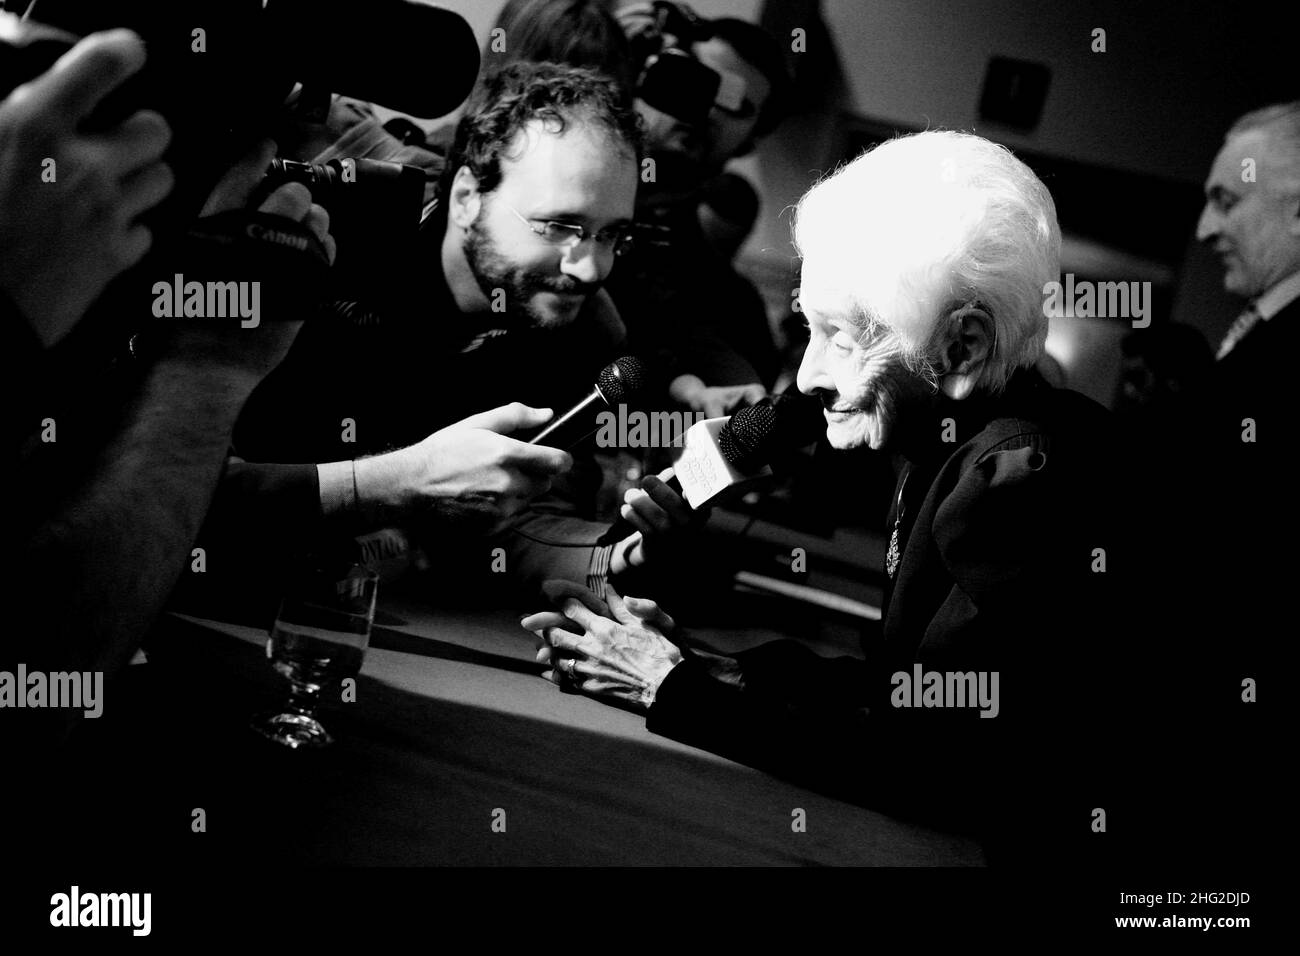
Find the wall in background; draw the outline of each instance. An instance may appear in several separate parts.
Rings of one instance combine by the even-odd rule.
[[[1257,39],[1269,30],[1264,8],[1250,16],[1239,3],[1189,3],[1185,0],[1091,0],[1073,3],[1006,0],[954,3],[944,0],[824,0],[823,11],[843,60],[854,112],[912,127],[928,124],[975,130],[1007,144],[1103,166],[1200,183],[1226,124],[1261,94]],[[988,59],[995,54],[1041,62],[1053,71],[1041,124],[1034,132],[1019,133],[978,123],[977,104]],[[1093,29],[1105,29],[1106,53],[1091,52]]]
[[[765,215],[744,253],[757,274],[775,277],[791,271],[788,221],[777,214],[799,198],[816,176],[842,158],[834,128],[842,112],[906,130],[938,126],[972,130],[1021,151],[1086,164],[1110,174],[1157,178],[1191,187],[1199,186],[1230,122],[1249,108],[1295,95],[1295,81],[1282,73],[1294,69],[1294,55],[1272,47],[1269,36],[1282,43],[1286,32],[1262,10],[1249,16],[1240,4],[1110,0],[1066,4],[1011,0],[953,3],[948,0],[822,0],[825,50],[813,46],[791,59],[834,57],[835,67],[815,66],[820,88],[804,90],[803,113],[761,145],[757,157],[744,162],[741,169],[761,185]],[[1187,223],[1187,250],[1170,254],[1172,318],[1198,327],[1213,343],[1241,307],[1222,292],[1219,263],[1195,246],[1191,233],[1199,202],[1193,193],[1179,218]],[[978,104],[988,59],[996,54],[1044,63],[1053,71],[1041,123],[1027,134],[978,120]],[[1053,327],[1053,351],[1074,361],[1081,389],[1105,401],[1114,383],[1121,329]],[[811,0],[767,0],[761,21],[784,40],[792,28],[815,22],[819,5]],[[1109,218],[1139,227],[1168,213],[1136,187],[1115,200]],[[1105,28],[1107,53],[1092,53],[1092,29]],[[1113,278],[1137,278],[1121,271]]]

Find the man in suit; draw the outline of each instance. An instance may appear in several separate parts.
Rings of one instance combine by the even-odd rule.
[[[1120,727],[1178,727],[1162,738],[1161,753],[1119,752],[1113,808],[1124,799],[1123,815],[1111,821],[1140,836],[1152,859],[1243,867],[1266,844],[1268,777],[1277,759],[1269,750],[1280,632],[1290,630],[1293,561],[1286,555],[1298,533],[1290,460],[1299,444],[1291,392],[1292,366],[1300,336],[1300,101],[1254,110],[1232,125],[1208,173],[1196,236],[1222,258],[1225,290],[1247,301],[1246,307],[1219,344],[1205,371],[1183,388],[1160,395],[1127,417],[1125,456],[1130,476],[1125,515],[1129,575],[1134,588],[1126,616],[1135,639],[1116,651],[1130,685],[1143,691],[1122,697],[1126,713]],[[1171,330],[1156,327],[1131,333],[1147,347]]]
[[[1298,441],[1291,384],[1294,351],[1300,344],[1300,101],[1269,106],[1244,115],[1229,129],[1203,186],[1206,198],[1196,237],[1222,258],[1225,289],[1247,303],[1218,346],[1214,363],[1193,390],[1158,407],[1141,439],[1157,452],[1156,478],[1167,494],[1166,531],[1183,545],[1168,552],[1181,585],[1200,579],[1210,615],[1198,612],[1188,624],[1189,631],[1215,634],[1216,654],[1232,664],[1223,668],[1224,686],[1213,691],[1213,699],[1231,699],[1230,712],[1236,713],[1241,684],[1262,662],[1257,655],[1282,610],[1281,597],[1288,587],[1285,564],[1269,554],[1295,530],[1289,463]]]
[[[1206,202],[1197,227],[1197,238],[1218,253],[1224,266],[1224,288],[1247,301],[1247,306],[1217,348],[1214,378],[1218,392],[1229,393],[1240,410],[1267,417],[1282,414],[1281,391],[1287,387],[1287,376],[1279,373],[1291,362],[1289,345],[1295,342],[1300,304],[1300,105],[1300,101],[1263,108],[1245,115],[1230,128],[1205,184]],[[1257,418],[1262,442],[1265,428]]]
[[[1273,788],[1266,781],[1279,759],[1269,748],[1280,667],[1281,634],[1292,630],[1293,559],[1288,555],[1300,531],[1293,490],[1294,456],[1300,444],[1292,385],[1295,355],[1300,347],[1300,100],[1251,111],[1231,126],[1207,176],[1197,238],[1222,258],[1225,289],[1247,303],[1218,346],[1213,366],[1193,391],[1158,410],[1154,426],[1140,437],[1158,459],[1151,485],[1163,505],[1156,516],[1157,544],[1150,566],[1161,570],[1156,586],[1162,613],[1160,628],[1178,636],[1179,653],[1161,655],[1160,665],[1176,695],[1164,714],[1176,713],[1198,752],[1230,755],[1234,766],[1251,769],[1247,777],[1208,784],[1203,776],[1184,788],[1185,815],[1205,832],[1196,838],[1202,853],[1216,847],[1225,858],[1264,844],[1264,832],[1242,828],[1272,825],[1263,800]],[[1206,807],[1214,808],[1209,819],[1241,821],[1233,826],[1204,826]]]
[[[1230,128],[1205,183],[1206,203],[1197,227],[1197,237],[1223,259],[1225,290],[1247,300],[1247,306],[1218,346],[1215,365],[1192,409],[1202,416],[1214,408],[1212,437],[1222,462],[1216,497],[1231,494],[1248,505],[1245,511],[1227,516],[1242,534],[1241,545],[1262,544],[1258,531],[1271,520],[1295,518],[1282,483],[1286,458],[1295,452],[1298,440],[1291,383],[1295,351],[1300,342],[1300,101],[1269,106],[1246,114]]]
[[[1060,236],[1051,195],[1031,171],[1002,147],[967,133],[928,132],[887,142],[818,184],[799,202],[794,239],[803,260],[801,302],[811,330],[797,385],[823,401],[829,442],[839,450],[868,446],[899,453],[907,462],[893,502],[882,635],[864,647],[865,659],[820,657],[794,641],[777,641],[728,658],[694,648],[654,602],[611,594],[607,604],[568,584],[552,588],[558,610],[537,613],[522,623],[542,640],[538,659],[551,663],[553,680],[645,712],[648,728],[871,805],[1007,834],[1013,820],[1021,837],[1044,838],[1043,825],[1080,840],[1088,834],[1087,786],[1062,787],[1069,769],[1050,757],[1072,752],[1076,732],[1090,730],[1104,696],[1087,678],[1088,646],[1108,597],[1097,550],[1113,547],[1104,527],[1109,425],[1103,409],[1079,395],[1050,388],[1033,370],[1047,335],[1042,289],[1058,275]],[[961,674],[966,694],[947,695],[936,685]],[[1047,794],[1077,803],[1073,814],[1046,798]]]
[[[1295,333],[1296,308],[1300,301],[1300,101],[1266,107],[1243,116],[1230,128],[1205,183],[1206,202],[1197,227],[1197,238],[1217,252],[1224,266],[1224,288],[1248,301],[1247,307],[1222,340],[1216,353],[1217,377],[1234,381],[1247,395],[1281,387],[1283,380],[1280,376],[1251,374],[1267,370],[1269,358],[1290,361],[1271,346],[1288,342]]]

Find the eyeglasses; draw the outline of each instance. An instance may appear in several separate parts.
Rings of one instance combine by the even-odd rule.
[[[534,233],[548,242],[556,245],[573,246],[592,237],[598,244],[611,247],[616,256],[623,256],[633,247],[634,239],[629,226],[612,227],[593,235],[580,225],[548,220],[529,220],[510,205],[504,204],[516,217]]]

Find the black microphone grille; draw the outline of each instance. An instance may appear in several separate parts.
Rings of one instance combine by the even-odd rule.
[[[750,472],[770,463],[781,452],[803,447],[816,441],[825,429],[820,401],[797,393],[784,393],[765,398],[754,405],[738,410],[721,429],[718,436],[719,450],[730,464],[741,472]]]
[[[607,365],[599,374],[597,385],[608,404],[613,405],[621,403],[638,393],[644,387],[647,377],[647,371],[643,362],[634,356],[624,356]]]
[[[770,402],[765,401],[737,410],[721,428],[718,435],[718,447],[725,460],[740,472],[753,471],[765,464],[774,443],[773,438],[777,429],[777,412]]]

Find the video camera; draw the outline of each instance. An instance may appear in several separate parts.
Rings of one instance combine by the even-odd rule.
[[[329,212],[331,233],[337,244],[337,256],[331,277],[331,292],[336,299],[371,299],[375,285],[392,285],[397,276],[411,273],[430,174],[418,166],[372,159],[347,157],[333,159],[326,163],[311,163],[274,158],[260,192],[267,193],[284,183],[297,182],[308,188],[314,200]]]
[[[688,123],[703,124],[715,105],[732,110],[740,110],[747,92],[743,80],[731,74],[721,74],[700,62],[691,51],[692,45],[712,39],[711,23],[683,4],[656,0],[651,4],[627,8],[618,14],[630,41],[634,60],[644,65],[636,86],[636,95],[655,109]]]
[[[149,53],[146,68],[103,101],[86,126],[109,128],[142,107],[155,110],[165,117],[174,135],[165,159],[177,178],[172,195],[144,219],[154,232],[156,250],[185,235],[217,181],[252,145],[286,122],[286,102],[293,93],[297,115],[322,119],[334,92],[420,118],[435,118],[454,110],[470,92],[477,74],[479,53],[473,31],[459,14],[411,0],[372,0],[363,7],[340,0],[176,0],[162,5],[150,0],[35,0],[25,21],[0,12],[0,96],[45,71],[84,34],[127,26],[142,37]],[[426,177],[421,168],[358,158],[321,166],[287,160],[277,161],[268,172],[265,192],[286,181],[301,181],[331,214],[331,230],[339,249],[334,281],[366,275],[418,232]]]

